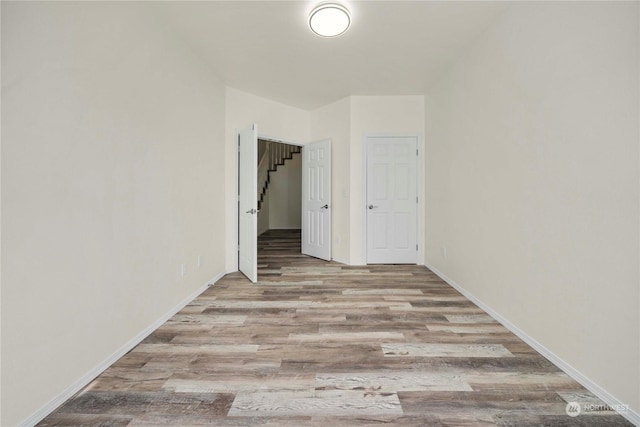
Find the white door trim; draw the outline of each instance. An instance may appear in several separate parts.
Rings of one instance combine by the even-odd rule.
[[[364,251],[364,259],[366,264],[367,254],[367,172],[368,168],[367,159],[367,152],[369,139],[378,138],[415,138],[418,151],[416,170],[416,190],[419,200],[416,211],[416,226],[418,250],[416,256],[416,264],[421,265],[425,264],[424,255],[424,219],[423,215],[424,207],[424,189],[423,178],[424,152],[423,141],[421,135],[413,133],[375,133],[364,135],[363,152],[363,193],[362,197],[363,203],[361,207],[362,220],[362,243]]]

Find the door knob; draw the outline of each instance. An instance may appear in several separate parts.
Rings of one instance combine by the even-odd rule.
[[[251,209],[247,211],[246,212],[246,213],[251,214],[255,214],[260,211],[258,211],[255,209]]]
[[[328,207],[328,204],[324,204],[326,205],[320,207],[320,209],[328,209],[329,205]]]
[[[378,208],[378,206],[374,205],[369,205],[368,208],[369,209],[371,210],[375,208]]]

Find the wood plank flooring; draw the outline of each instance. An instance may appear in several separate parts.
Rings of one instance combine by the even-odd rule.
[[[42,422],[40,426],[139,426],[143,425],[296,426],[378,426],[382,424],[404,426],[627,426],[632,424],[613,412],[585,413],[573,418],[565,413],[567,402],[602,403],[598,399],[423,266],[384,265],[353,267],[301,256],[299,231],[268,231],[259,240],[259,283],[254,285],[237,273],[225,276]]]

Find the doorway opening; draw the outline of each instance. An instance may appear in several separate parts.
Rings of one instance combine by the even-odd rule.
[[[301,146],[258,136],[257,124],[238,132],[238,270],[254,283],[258,282],[258,235],[273,230],[300,230],[301,253],[329,261],[331,256],[331,141],[327,140],[311,143]],[[260,233],[258,232],[260,215]]]
[[[263,139],[258,137],[257,192],[258,214],[257,236],[260,236],[270,230],[301,230],[302,218],[302,183],[301,146]]]

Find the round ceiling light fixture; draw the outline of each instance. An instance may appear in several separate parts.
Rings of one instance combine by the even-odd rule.
[[[309,28],[316,34],[323,37],[334,37],[343,34],[349,28],[351,21],[351,16],[349,10],[345,7],[341,5],[333,3],[326,3],[318,6],[312,10],[309,16]]]

